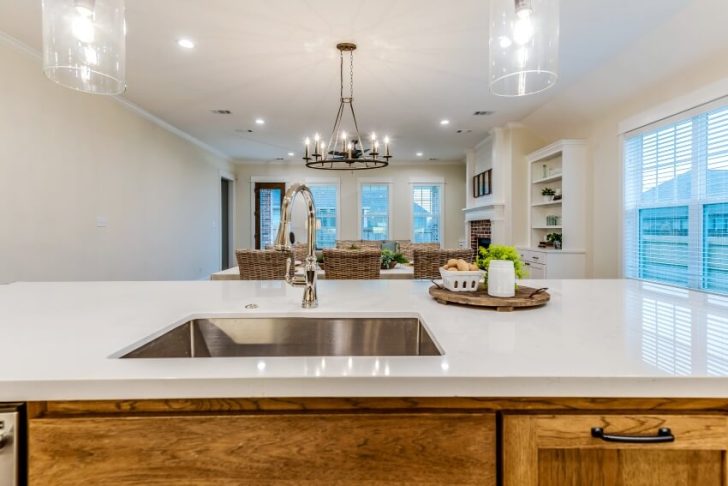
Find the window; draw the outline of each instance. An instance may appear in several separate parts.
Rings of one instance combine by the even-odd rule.
[[[441,206],[442,184],[412,184],[412,227],[413,231],[412,240],[415,243],[439,243],[441,240],[440,230],[441,226]]]
[[[317,228],[316,233],[317,248],[328,248],[335,247],[337,236],[337,217],[338,195],[338,184],[308,184],[313,196],[316,209]]]
[[[728,108],[724,100],[721,106],[710,108],[657,127],[653,126],[625,136],[625,211],[624,254],[625,276],[718,292],[728,293]]]
[[[360,193],[360,217],[361,239],[366,240],[389,240],[389,184],[385,183],[362,183]]]

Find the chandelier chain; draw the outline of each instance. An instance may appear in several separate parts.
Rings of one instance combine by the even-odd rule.
[[[340,97],[343,101],[344,96],[343,87],[344,80],[343,67],[344,60],[343,57],[343,51],[340,51]]]
[[[349,51],[350,59],[350,98],[354,99],[353,98],[354,74],[353,71],[354,67],[353,58],[353,51]]]

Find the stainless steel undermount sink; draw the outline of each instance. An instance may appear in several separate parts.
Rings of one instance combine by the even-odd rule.
[[[440,356],[442,353],[418,317],[355,317],[351,318],[299,317],[283,317],[279,318],[207,318],[190,320],[124,354],[121,358],[277,357],[304,356]]]

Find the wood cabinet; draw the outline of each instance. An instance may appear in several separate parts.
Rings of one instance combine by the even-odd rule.
[[[728,485],[726,456],[728,451],[728,419],[726,415],[648,414],[529,415],[505,414],[503,421],[503,486],[661,486],[670,485],[693,486]],[[668,440],[671,433],[675,441],[631,443],[627,440],[642,440],[646,437],[662,435],[658,440]],[[610,436],[609,441],[599,438],[600,431]]]
[[[142,413],[131,409],[128,414],[45,417],[31,419],[29,425],[29,476],[31,485],[182,485],[362,484],[372,485],[403,484],[432,485],[451,484],[495,486],[495,415],[491,413],[273,413],[269,414],[247,413]]]

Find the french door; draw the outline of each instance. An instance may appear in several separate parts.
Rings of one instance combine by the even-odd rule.
[[[263,249],[273,244],[276,236],[281,216],[281,206],[285,191],[285,183],[269,183],[255,183],[254,187],[255,201],[254,220],[255,218],[255,245],[256,249]]]

